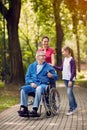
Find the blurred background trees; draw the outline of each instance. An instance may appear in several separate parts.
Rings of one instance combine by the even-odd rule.
[[[20,46],[18,32],[18,27],[20,15],[21,7],[21,0],[0,0],[0,11],[2,15],[3,23],[2,22],[3,26],[2,29],[4,30],[3,45],[4,45],[3,49],[4,59],[4,68],[1,73],[2,73],[2,74],[5,79],[6,82],[7,68],[6,59],[5,59],[6,57],[6,53],[8,49],[9,59],[10,68],[9,73],[9,82],[15,82],[13,83],[22,82],[24,81],[23,64],[22,63],[22,58]],[[5,34],[5,25],[6,23],[7,36],[8,36],[7,38],[8,40],[6,45],[5,37],[6,39]],[[7,49],[6,47],[7,45]]]
[[[87,65],[87,1],[85,0],[50,0],[19,0],[0,0],[0,13],[1,11],[0,18],[0,68],[0,72],[1,72],[5,71],[5,75],[11,83],[12,82],[24,82],[24,75],[29,64],[33,62],[35,59],[35,54],[37,50],[41,45],[41,40],[42,36],[47,35],[50,39],[50,46],[55,48],[56,56],[56,64],[59,65],[61,64],[62,60],[61,48],[65,45],[69,45],[74,51],[75,57],[77,64],[77,68],[80,73],[81,69],[81,64],[85,62]],[[4,38],[6,43],[4,47],[4,45]],[[6,59],[6,64],[5,61],[5,57]],[[61,73],[60,76],[61,78]]]

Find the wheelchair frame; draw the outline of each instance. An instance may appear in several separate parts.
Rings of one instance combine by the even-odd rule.
[[[56,87],[54,87],[55,85],[50,83],[47,88],[49,90],[45,90],[47,91],[42,95],[42,102],[44,106],[46,113],[47,118],[49,116],[55,115],[59,113],[60,105],[60,96],[58,91]],[[40,114],[41,112],[42,104],[40,104]],[[48,98],[48,101],[46,101],[47,99],[45,98]]]

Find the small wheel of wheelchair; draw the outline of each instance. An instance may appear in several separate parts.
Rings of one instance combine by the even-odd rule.
[[[56,115],[59,111],[60,105],[60,97],[59,93],[56,88],[51,88],[49,94],[49,101],[51,112],[54,114],[52,115]]]
[[[52,115],[51,111],[47,111],[46,113],[46,117],[50,117]]]

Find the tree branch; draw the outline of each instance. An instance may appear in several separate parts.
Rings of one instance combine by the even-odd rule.
[[[0,1],[0,12],[7,21],[7,15],[8,11],[6,7],[4,5],[1,0]]]

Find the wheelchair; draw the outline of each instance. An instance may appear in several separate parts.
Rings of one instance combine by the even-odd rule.
[[[58,114],[60,109],[60,95],[56,87],[55,83],[49,83],[47,87],[47,88],[42,96],[41,102],[39,108],[40,106],[40,115],[42,111],[42,104],[44,106],[46,114],[46,118],[47,117],[53,116]],[[29,105],[32,105],[33,103],[33,101],[31,101],[30,100]],[[36,95],[31,94],[32,97],[33,95],[33,97]]]

